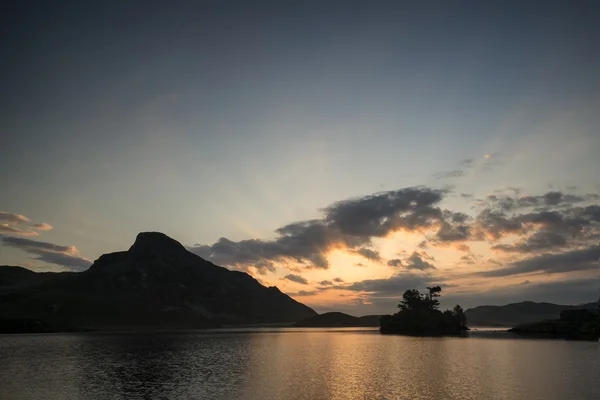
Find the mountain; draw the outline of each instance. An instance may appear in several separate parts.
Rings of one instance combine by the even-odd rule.
[[[293,326],[300,327],[379,327],[380,321],[380,315],[371,315],[360,317],[356,317],[340,312],[330,312],[311,317],[298,322]]]
[[[18,267],[0,266],[0,330],[30,330],[37,326],[36,330],[106,330],[110,329],[187,328],[255,323],[291,323],[318,315],[314,310],[294,300],[274,287],[266,287],[244,272],[230,270],[213,264],[188,251],[178,242],[160,232],[140,233],[129,250],[103,255],[87,270],[79,273],[37,273]]]
[[[510,327],[522,324],[531,323],[546,320],[550,320],[559,319],[561,312],[565,310],[586,309],[598,310],[598,302],[576,305],[560,305],[549,303],[537,303],[529,301],[524,302],[514,303],[502,306],[481,306],[469,309],[465,311],[470,326],[505,326]]]

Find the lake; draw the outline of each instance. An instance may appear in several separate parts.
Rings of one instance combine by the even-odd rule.
[[[571,399],[600,399],[600,344],[593,342],[518,339],[505,332],[472,332],[470,338],[422,338],[381,335],[376,331],[360,329],[269,328],[258,329],[155,333],[0,335],[0,399],[261,399],[287,400],[296,399],[440,399]]]

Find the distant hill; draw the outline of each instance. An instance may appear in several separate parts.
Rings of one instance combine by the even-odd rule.
[[[549,303],[537,303],[529,301],[514,303],[502,306],[481,306],[465,310],[469,326],[501,326],[512,327],[517,325],[547,320],[559,319],[561,312],[565,310],[586,309],[597,310],[598,306],[597,302],[578,305],[560,305]]]
[[[339,312],[328,312],[298,322],[293,326],[300,327],[379,327],[380,323],[380,315],[373,315],[358,317]]]
[[[139,234],[129,250],[103,255],[86,271],[78,273],[36,273],[20,267],[0,266],[0,331],[43,331],[172,328],[182,329],[187,328],[255,323],[290,323],[318,315],[314,310],[294,300],[274,287],[265,287],[245,272],[233,271],[215,265],[186,250],[180,243],[161,233],[150,232]]]

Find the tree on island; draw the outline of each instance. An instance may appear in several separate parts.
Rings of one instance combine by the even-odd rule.
[[[457,305],[451,310],[447,310],[442,313],[439,309],[439,299],[442,288],[439,286],[427,287],[429,294],[422,294],[417,289],[412,289],[405,291],[398,306],[400,311],[393,315],[383,316],[380,321],[380,329],[381,333],[394,333],[420,335],[442,335],[455,334],[468,330],[467,325],[467,318],[461,306]]]

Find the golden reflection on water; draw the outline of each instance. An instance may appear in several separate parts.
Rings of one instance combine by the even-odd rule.
[[[482,336],[467,338],[417,338],[356,331],[330,332],[306,329],[285,330],[281,332],[94,335],[30,335],[0,336],[0,399],[20,400],[44,398],[65,399],[246,399],[254,400],[380,399],[595,399],[600,399],[600,346],[593,342],[572,342],[557,340],[525,340]]]

